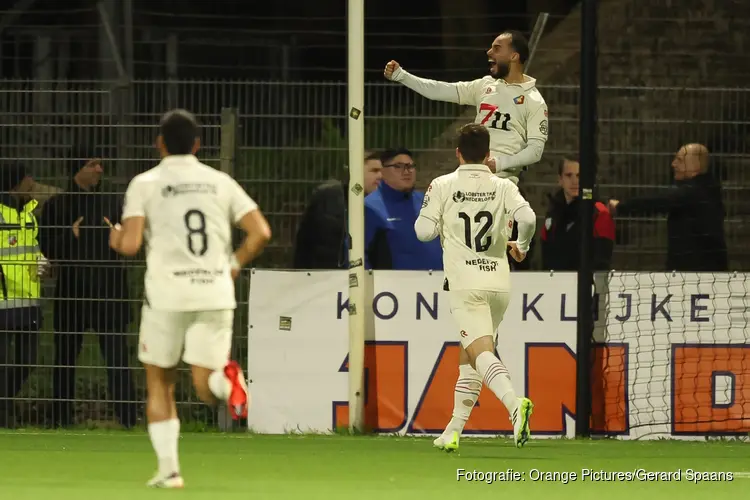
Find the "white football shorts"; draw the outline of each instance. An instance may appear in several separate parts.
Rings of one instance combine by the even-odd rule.
[[[139,337],[139,360],[143,363],[165,368],[171,368],[177,366],[181,358],[187,364],[215,370],[223,369],[230,357],[233,328],[234,310],[180,311],[170,311],[156,310],[144,305],[142,312]]]
[[[502,321],[509,304],[510,293],[504,292],[473,290],[458,290],[449,292],[451,313],[458,327],[460,343],[466,348],[477,339],[486,336],[490,336],[495,339],[497,329]]]

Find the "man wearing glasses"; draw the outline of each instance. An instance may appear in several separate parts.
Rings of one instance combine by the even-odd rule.
[[[429,194],[415,191],[416,169],[412,154],[407,148],[398,148],[384,151],[381,156],[382,166],[382,181],[377,189],[365,198],[365,264],[367,269],[418,270],[443,270],[442,249],[438,239],[426,243],[418,240],[413,228],[422,206]]]

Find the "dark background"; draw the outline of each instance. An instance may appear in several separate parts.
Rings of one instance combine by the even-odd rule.
[[[179,41],[179,78],[229,78],[303,80],[340,80],[346,78],[347,50],[347,0],[283,1],[229,0],[212,2],[200,1],[169,2],[165,1],[132,0],[134,70],[136,78],[165,78],[165,39],[174,33]],[[365,3],[365,54],[368,80],[380,78],[381,68],[388,59],[397,58],[411,68],[446,77],[476,72],[476,65],[487,65],[483,52],[496,34],[508,28],[530,33],[538,12],[544,9],[554,15],[546,29],[551,29],[559,16],[568,12],[577,2],[570,0],[559,2],[547,0],[451,0],[435,1],[369,0]],[[2,33],[2,71],[5,78],[34,78],[33,38],[39,31],[58,39],[72,34],[71,65],[65,77],[73,79],[99,78],[98,58],[102,37],[96,3],[89,0],[38,0]],[[118,7],[119,19],[114,20],[116,35],[123,44],[125,16]],[[15,0],[2,0],[0,10],[6,12],[15,6]]]

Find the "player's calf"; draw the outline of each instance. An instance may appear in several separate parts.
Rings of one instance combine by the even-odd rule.
[[[447,443],[455,442],[457,448],[458,444],[458,440],[471,414],[471,412],[478,399],[482,385],[482,378],[471,366],[464,350],[462,350],[462,357],[465,357],[466,364],[459,364],[459,375],[454,388],[454,407],[451,419],[442,435],[434,442],[435,446],[442,448]]]
[[[524,446],[529,437],[529,420],[533,407],[531,401],[525,398],[519,398],[514,391],[508,370],[494,352],[494,345],[491,336],[483,336],[473,341],[466,349],[472,364],[480,375],[487,386],[503,403],[510,415],[514,428],[514,441],[518,447]]]
[[[213,370],[193,365],[193,380],[197,395],[206,405],[215,405],[219,401],[226,402],[231,409],[234,419],[247,418],[249,403],[249,395],[243,373],[238,363],[231,361],[221,370]]]
[[[180,423],[177,417],[176,405],[174,395],[176,372],[175,368],[164,368],[153,365],[145,364],[147,387],[147,408],[148,430],[150,439],[158,460],[158,467],[157,478],[179,477],[180,471],[178,456],[178,445],[180,429]]]

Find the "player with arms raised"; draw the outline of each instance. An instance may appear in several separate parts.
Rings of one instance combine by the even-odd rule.
[[[434,446],[450,451],[457,451],[461,433],[479,396],[483,382],[500,399],[508,411],[513,423],[515,445],[522,448],[530,436],[529,420],[534,406],[530,400],[516,395],[507,369],[495,353],[495,333],[502,320],[510,300],[510,273],[505,247],[510,247],[512,257],[519,262],[524,259],[535,231],[536,216],[513,182],[495,176],[485,163],[489,155],[490,133],[481,124],[470,124],[461,128],[456,153],[460,165],[456,171],[434,179],[428,190],[415,226],[417,237],[422,241],[430,241],[439,235],[442,241],[445,275],[451,310],[460,334],[459,376],[455,387],[453,417],[442,435],[434,441]],[[509,227],[514,219],[518,224],[518,241],[508,243]]]
[[[520,173],[524,168],[539,162],[542,156],[548,135],[548,112],[546,103],[536,86],[536,80],[524,74],[524,66],[529,56],[528,42],[520,32],[510,31],[498,35],[487,52],[490,66],[490,75],[468,82],[449,83],[421,78],[410,74],[395,61],[388,62],[383,73],[387,79],[400,83],[429,99],[474,106],[477,111],[475,122],[485,126],[490,133],[490,146],[491,156],[487,163],[501,177],[510,179],[517,184]]]
[[[184,486],[178,459],[179,422],[174,395],[177,366],[181,358],[192,367],[193,384],[200,399],[210,406],[225,400],[231,409],[235,419],[247,416],[249,397],[241,368],[238,363],[229,360],[236,304],[234,282],[242,268],[259,254],[271,237],[270,227],[255,203],[232,177],[199,162],[195,156],[200,144],[198,126],[192,114],[183,110],[174,110],[163,116],[157,144],[163,159],[157,166],[135,177],[127,188],[122,225],[113,225],[110,236],[110,247],[126,256],[136,256],[145,239],[147,243],[145,291],[139,338],[139,359],[145,366],[147,386],[147,408],[148,430],[158,461],[158,473],[147,485],[162,488],[180,488]],[[232,253],[232,224],[243,229],[247,236],[239,249]]]

